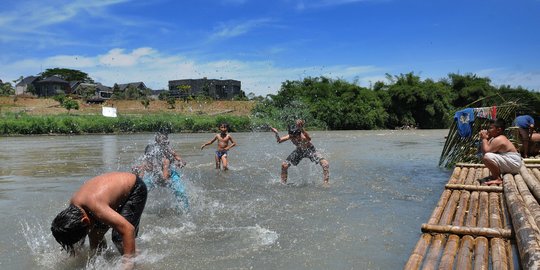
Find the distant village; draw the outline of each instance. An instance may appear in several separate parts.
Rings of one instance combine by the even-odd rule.
[[[115,83],[113,86],[107,86],[97,82],[67,81],[58,76],[53,75],[48,77],[36,76],[28,76],[19,81],[15,86],[15,95],[30,95],[40,97],[51,97],[62,94],[80,97],[91,103],[100,103],[112,98],[115,99],[130,99],[151,98],[155,99],[182,98],[205,97],[220,100],[228,100],[245,99],[246,95],[241,89],[241,82],[237,80],[223,80],[203,78],[199,79],[192,79],[172,80],[168,81],[168,89],[154,90],[147,87],[144,82]]]

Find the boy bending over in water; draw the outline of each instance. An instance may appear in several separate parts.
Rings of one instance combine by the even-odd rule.
[[[232,147],[236,146],[236,144],[232,137],[228,132],[229,126],[225,123],[221,123],[219,127],[220,133],[215,135],[213,139],[206,143],[201,146],[201,150],[206,146],[211,144],[217,140],[218,142],[218,147],[216,153],[215,159],[216,165],[216,169],[220,169],[221,163],[223,166],[223,170],[228,170],[228,166],[227,153]],[[231,145],[228,145],[230,141]]]
[[[315,148],[311,142],[311,138],[304,128],[304,120],[298,119],[295,124],[289,126],[287,135],[280,137],[276,128],[270,127],[275,136],[278,143],[280,143],[289,140],[297,147],[287,158],[282,164],[281,181],[284,185],[287,180],[288,172],[288,168],[292,165],[296,166],[303,158],[309,158],[311,161],[321,165],[323,169],[323,178],[324,184],[328,184],[329,180],[329,163]]]
[[[121,172],[113,172],[97,176],[85,182],[71,197],[68,208],[59,213],[52,222],[51,229],[53,236],[62,247],[71,254],[75,253],[74,245],[82,240],[88,235],[91,249],[99,251],[107,246],[104,237],[110,226],[113,228],[112,235],[113,242],[123,256],[123,269],[131,269],[134,265],[132,259],[136,254],[135,238],[137,234],[140,220],[147,198],[147,188],[143,181],[136,174]]]

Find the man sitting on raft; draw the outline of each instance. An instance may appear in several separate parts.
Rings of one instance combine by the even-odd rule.
[[[503,133],[505,129],[505,124],[502,119],[498,119],[491,122],[488,130],[483,130],[479,132],[481,140],[482,148],[484,155],[482,159],[483,164],[489,169],[491,175],[485,184],[489,185],[502,183],[502,179],[501,174],[506,173],[511,173],[515,174],[518,173],[522,164],[522,158],[514,146]]]

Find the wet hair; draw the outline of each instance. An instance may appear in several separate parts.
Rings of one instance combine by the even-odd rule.
[[[224,126],[228,131],[229,129],[229,124],[225,122],[221,122],[223,123],[220,123],[219,127]]]
[[[84,239],[88,232],[88,224],[84,223],[82,220],[84,216],[82,210],[78,207],[72,204],[70,204],[67,208],[58,214],[54,219],[51,225],[51,230],[53,235],[56,240],[62,247],[66,251],[71,254],[74,254],[75,250],[73,245],[77,243],[81,240]]]
[[[301,131],[296,124],[292,124],[288,126],[288,134],[294,136],[299,136],[301,133]]]

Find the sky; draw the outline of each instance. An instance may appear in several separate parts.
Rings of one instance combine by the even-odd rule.
[[[409,0],[212,0],[183,1],[170,0],[2,0],[0,12],[0,80],[10,82],[24,76],[36,75],[48,68],[70,68],[86,72],[92,79],[105,85],[142,81],[151,89],[167,89],[168,80],[207,78],[241,80],[243,91],[257,95],[277,94],[283,81],[322,76],[345,80],[368,88],[377,81],[385,81],[385,74],[397,75],[413,72],[423,79],[439,80],[447,77],[449,73],[470,74],[490,78],[493,85],[521,86],[533,91],[540,91],[540,0],[477,0],[473,1]]]

